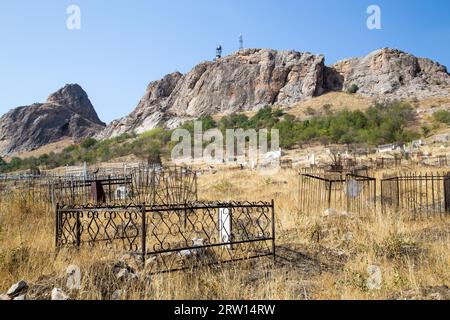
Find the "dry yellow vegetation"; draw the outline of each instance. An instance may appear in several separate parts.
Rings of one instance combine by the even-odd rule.
[[[319,113],[323,111],[324,106],[329,105],[332,111],[339,111],[345,109],[352,111],[357,110],[361,110],[363,111],[370,107],[373,103],[373,99],[356,94],[350,94],[343,92],[330,92],[303,102],[301,102],[288,109],[288,113],[300,118],[308,116],[308,109],[314,110]]]
[[[77,263],[81,268],[83,276],[81,291],[67,292],[73,299],[109,299],[114,289],[123,289],[122,299],[391,299],[449,299],[450,271],[450,220],[448,216],[414,221],[407,219],[395,211],[386,215],[368,212],[365,216],[346,214],[326,217],[322,212],[301,213],[298,209],[298,176],[296,170],[284,170],[275,176],[266,176],[254,171],[226,170],[211,174],[204,174],[199,177],[199,197],[205,200],[275,200],[277,239],[277,261],[266,258],[214,267],[197,269],[190,272],[178,272],[152,276],[148,278],[141,275],[139,280],[120,283],[114,278],[109,267],[118,257],[106,256],[104,252],[94,250],[66,251],[55,257],[54,242],[54,216],[45,207],[38,204],[26,204],[15,199],[0,199],[0,293],[6,291],[10,285],[22,279],[34,284],[47,293],[56,285],[64,289],[65,271],[68,265]],[[366,284],[370,264],[379,266],[382,273],[382,284],[379,290],[369,290]],[[41,293],[40,298],[49,297]]]
[[[35,150],[14,154],[10,156],[5,157],[5,160],[10,161],[12,157],[19,157],[23,159],[29,157],[38,157],[42,155],[47,154],[51,152],[58,153],[62,152],[64,149],[75,143],[76,142],[71,139],[63,139],[63,140],[43,146]]]

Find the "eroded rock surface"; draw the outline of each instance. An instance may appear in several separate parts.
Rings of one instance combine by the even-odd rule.
[[[38,103],[28,106],[19,107],[11,110],[0,118],[0,156],[9,155],[14,153],[33,150],[45,145],[59,141],[65,138],[68,138],[76,140],[95,135],[104,129],[105,124],[101,122],[85,91],[77,84],[66,85],[66,86],[49,96],[47,102],[43,103]]]

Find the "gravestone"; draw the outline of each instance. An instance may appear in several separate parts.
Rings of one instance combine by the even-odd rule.
[[[125,186],[118,186],[115,192],[115,198],[118,200],[126,200],[128,193],[127,187]]]
[[[375,265],[370,265],[367,270],[368,274],[368,277],[366,285],[369,290],[377,290],[381,289],[382,279],[382,275],[380,267]]]
[[[351,198],[355,198],[359,196],[362,190],[361,184],[356,180],[355,179],[351,179],[346,182],[346,195]]]
[[[73,290],[77,290],[81,289],[81,271],[79,267],[75,265],[70,265],[66,270],[67,276],[67,280],[66,285],[68,289]]]

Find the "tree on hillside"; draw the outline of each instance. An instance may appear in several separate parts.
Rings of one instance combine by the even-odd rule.
[[[1,157],[0,158],[0,173],[1,171],[2,173],[7,165],[6,161]]]
[[[354,94],[358,92],[359,91],[359,87],[356,84],[352,84],[347,90],[348,93],[350,94]]]
[[[139,158],[145,161],[149,164],[161,164],[161,142],[157,140],[149,139],[139,139],[135,144],[133,150],[134,155]]]

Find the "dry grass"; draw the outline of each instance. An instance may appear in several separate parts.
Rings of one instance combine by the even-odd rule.
[[[58,153],[62,152],[63,150],[64,149],[75,143],[75,141],[71,139],[67,138],[63,139],[63,140],[45,145],[37,149],[30,151],[22,152],[11,155],[7,157],[5,157],[5,160],[9,161],[14,157],[18,157],[24,159],[28,157],[38,157],[42,155],[47,154],[51,152]]]
[[[333,112],[340,111],[344,109],[352,111],[357,110],[361,110],[363,111],[369,108],[373,103],[373,99],[356,94],[350,94],[343,92],[330,92],[303,102],[301,102],[288,109],[288,113],[289,113],[300,118],[302,118],[309,115],[307,111],[310,108],[314,110],[319,113],[323,112],[323,107],[328,104]]]
[[[111,270],[111,262],[117,261],[119,257],[105,256],[104,252],[85,250],[78,252],[64,252],[58,256],[54,256],[53,214],[37,204],[28,207],[16,199],[0,200],[0,292],[6,291],[12,283],[22,279],[39,284],[48,291],[54,286],[64,287],[65,268],[70,264],[79,264],[83,273],[83,288],[79,291],[70,293],[72,298],[93,299],[109,299],[114,290],[122,289],[124,293],[120,298],[127,299],[379,299],[395,298],[418,299],[449,298],[445,286],[450,286],[450,218],[410,221],[394,213],[382,216],[378,214],[362,217],[347,215],[324,217],[321,212],[299,213],[298,208],[298,178],[295,170],[282,171],[276,176],[265,176],[257,172],[233,170],[199,176],[199,196],[205,200],[275,200],[277,235],[277,262],[267,259],[255,260],[218,267],[146,277],[142,274],[138,280],[118,283]],[[378,265],[382,271],[382,286],[380,290],[369,290],[366,285],[367,269],[370,264]]]

